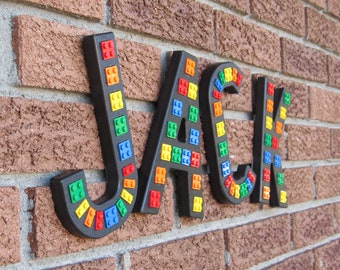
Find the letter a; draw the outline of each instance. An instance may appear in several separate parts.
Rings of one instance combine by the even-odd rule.
[[[177,51],[173,53],[160,94],[156,113],[155,113],[150,133],[139,174],[140,179],[138,196],[135,210],[139,210],[144,213],[158,214],[164,189],[164,185],[167,177],[173,176],[176,180],[176,192],[180,215],[199,218],[203,217],[203,202],[201,182],[200,143],[200,136],[198,92],[198,84],[197,61],[195,57],[183,51]]]

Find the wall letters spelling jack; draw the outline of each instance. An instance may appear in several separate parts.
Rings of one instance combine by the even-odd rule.
[[[290,102],[290,94],[283,89],[274,92],[274,86],[264,78],[259,80],[256,96],[256,114],[254,144],[254,172],[249,165],[240,165],[237,173],[231,173],[228,148],[220,93],[224,90],[233,94],[239,93],[243,74],[234,63],[224,63],[212,65],[203,73],[199,93],[198,89],[197,58],[183,51],[174,52],[167,71],[165,82],[159,96],[158,107],[153,120],[141,167],[137,172],[128,120],[118,56],[113,33],[105,33],[84,37],[83,45],[100,137],[107,180],[107,187],[103,196],[94,202],[90,200],[87,190],[84,171],[68,171],[51,179],[51,190],[56,212],[64,227],[77,236],[96,238],[103,237],[122,225],[133,210],[145,213],[155,214],[159,212],[165,182],[168,175],[176,179],[176,190],[180,216],[203,218],[203,200],[201,182],[202,173],[201,166],[199,115],[202,119],[210,181],[215,198],[221,202],[239,203],[250,196],[253,202],[269,203],[274,206],[287,207],[283,176],[278,148],[278,138],[282,130],[287,108]],[[273,125],[272,115],[274,115],[275,133]]]

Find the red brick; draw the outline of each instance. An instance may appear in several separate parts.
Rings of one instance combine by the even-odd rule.
[[[19,215],[20,207],[20,199],[19,190],[15,187],[0,187],[0,217],[1,215],[0,224],[0,265],[4,265],[21,261],[20,260],[20,219]]]
[[[288,133],[287,145],[288,149],[288,160],[305,160],[326,159],[331,157],[330,144],[330,130],[327,128],[309,126],[287,125],[286,129]]]
[[[291,81],[285,80],[275,77],[271,77],[265,76],[274,82],[275,88],[284,88],[291,93],[291,103],[288,110],[287,115],[290,116],[300,118],[310,118],[309,107],[309,90],[307,85],[301,84]],[[265,75],[258,74],[254,74],[253,77],[253,84],[255,85],[258,77],[262,77]]]
[[[316,11],[308,7],[306,11],[307,17],[307,39],[321,46],[336,52],[339,53],[340,51],[340,24],[330,19]]]
[[[326,91],[322,89],[311,87],[310,90],[310,104],[311,118],[314,119],[323,121],[340,123],[340,108],[338,104],[340,103],[340,94],[335,93],[330,91]]]
[[[340,261],[339,257],[340,251],[340,240],[336,240],[323,246],[318,248],[314,250],[315,258],[315,270],[328,269],[340,269]]]
[[[330,56],[328,56],[328,85],[340,88],[340,60],[337,59],[337,58]]]
[[[310,3],[312,5],[319,9],[324,9],[326,6],[326,0],[305,0],[305,1]]]
[[[226,120],[226,132],[228,140],[228,146],[230,154],[230,160],[232,165],[243,164],[249,164],[252,162],[253,154],[252,156],[253,142],[253,134],[254,130],[253,121],[239,120]]]
[[[199,219],[187,218],[184,217],[180,218],[181,225],[190,226],[212,221],[244,215],[256,212],[258,208],[257,204],[251,203],[247,200],[239,204],[222,204],[217,201],[214,197],[212,193],[209,181],[208,175],[204,175],[202,179],[202,187],[204,206],[204,216],[202,220]]]
[[[336,196],[340,194],[340,185],[337,183],[340,183],[340,173],[339,175],[340,166],[324,166],[320,167],[317,167],[316,170],[315,175],[316,193],[317,199],[319,199],[331,197]]]
[[[313,269],[314,265],[314,260],[313,253],[312,251],[308,251],[293,257],[291,257],[273,266],[264,269],[267,270],[280,270],[289,269],[300,270]]]
[[[268,31],[245,21],[237,17],[220,11],[216,11],[216,28],[217,50],[218,54],[229,57],[238,59],[247,63],[273,70],[279,71],[281,62],[280,53],[280,42],[279,37],[277,34]]]
[[[38,187],[26,190],[30,199],[34,200],[34,206],[32,210],[33,221],[32,222],[32,232],[30,236],[30,240],[32,251],[37,258],[50,257],[85,250],[91,248],[110,244],[113,242],[117,242],[140,237],[159,233],[172,230],[174,220],[174,208],[172,183],[168,179],[163,196],[159,214],[157,215],[131,214],[125,223],[119,229],[104,237],[99,239],[90,239],[77,237],[71,234],[63,227],[54,211],[52,196],[49,188],[45,187]],[[101,196],[104,191],[104,185],[96,183],[87,185],[91,199],[95,199]]]
[[[251,15],[260,20],[278,27],[288,31],[299,36],[303,36],[305,31],[304,20],[304,6],[302,2],[293,0],[281,1],[269,0],[251,0]]]
[[[26,16],[15,17],[15,28],[13,36],[13,45],[17,57],[18,75],[21,85],[72,91],[88,93],[90,92],[81,43],[83,36],[91,34],[90,32],[61,24]],[[160,85],[161,69],[160,50],[156,48],[138,43],[116,39],[118,49],[125,95],[130,98],[151,101],[156,101],[158,96]]]
[[[203,269],[224,269],[224,254],[223,231],[217,231],[215,232],[210,232],[200,235],[188,238],[176,240],[172,242],[151,247],[130,253],[131,270],[148,269]]]
[[[276,217],[264,220],[229,229],[225,231],[225,236],[226,248],[230,255],[231,259],[227,269],[245,269],[264,261],[271,259],[290,250],[290,222],[289,215],[283,215]]]
[[[327,82],[328,75],[327,74],[327,58],[325,54],[318,50],[309,47],[305,47],[304,45],[285,38],[281,38],[282,46],[282,69],[283,73],[297,77],[308,79],[319,82]]]
[[[216,0],[219,2],[224,5],[233,9],[235,9],[244,13],[249,14],[250,14],[250,4],[249,0]]]
[[[73,169],[90,168],[103,169],[102,157],[96,122],[92,106],[84,104],[66,103],[51,102],[18,98],[12,98],[2,97],[0,100],[0,109],[1,113],[0,117],[2,125],[0,132],[0,167],[2,172],[31,172],[46,171],[62,169]]]
[[[117,44],[124,88],[125,96],[129,98],[150,101],[156,101],[158,98],[158,94],[160,90],[161,80],[161,51],[157,48],[133,42],[121,40],[117,39]]]
[[[99,0],[91,1],[84,0],[76,1],[68,0],[64,1],[44,0],[23,0],[26,2],[41,6],[51,8],[63,12],[86,17],[97,20],[101,20],[104,16],[104,9],[103,2]]]
[[[92,260],[88,262],[84,262],[75,264],[69,265],[63,267],[53,268],[56,270],[75,270],[79,269],[94,270],[98,269],[105,270],[112,270],[116,269],[115,264],[115,260],[112,258],[106,258],[104,259]]]
[[[116,26],[120,26],[127,29],[136,31],[167,39],[167,40],[174,41],[200,48],[203,48],[211,51],[214,50],[214,38],[213,11],[211,7],[200,3],[186,0],[171,0],[163,2],[136,0],[120,0],[116,1],[110,1],[112,25]]]
[[[328,12],[333,15],[339,18],[340,18],[340,6],[338,0],[328,0],[327,2]]]
[[[334,215],[334,206],[330,204],[316,208],[315,208],[292,214],[292,239],[295,249],[298,249],[316,242],[328,237],[334,234],[334,221],[333,223]]]
[[[132,140],[133,147],[136,160],[137,166],[140,167],[142,160],[146,143],[148,138],[149,133],[151,126],[153,115],[152,113],[141,112],[137,111],[128,111],[129,123],[131,132]]]
[[[91,34],[90,32],[73,27],[28,16],[19,16],[14,19],[13,46],[16,56],[16,60],[19,80],[21,85],[36,87],[57,89],[81,92],[89,92],[89,88],[84,60],[81,45],[81,41],[83,36]]]
[[[303,168],[285,169],[284,172],[284,177],[287,195],[288,204],[292,204],[299,203],[312,200],[314,199],[313,184],[313,171],[312,167],[307,167]]]
[[[335,211],[336,227],[336,232],[339,233],[340,233],[340,203],[336,203],[335,206]]]

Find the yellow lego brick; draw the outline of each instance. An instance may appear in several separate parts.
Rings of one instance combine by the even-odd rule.
[[[80,205],[76,208],[75,212],[76,216],[80,219],[83,215],[88,209],[90,206],[89,201],[88,203],[87,199],[84,199]]]

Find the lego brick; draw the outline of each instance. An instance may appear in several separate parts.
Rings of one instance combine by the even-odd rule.
[[[122,199],[120,199],[116,202],[116,206],[121,217],[124,217],[128,212],[127,208],[126,208],[124,203]]]
[[[130,142],[130,140],[126,140],[118,144],[119,153],[120,157],[120,160],[123,161],[132,157],[132,150]]]
[[[197,107],[193,106],[190,105],[189,107],[189,111],[188,120],[195,123],[198,121],[199,111],[199,109]]]
[[[266,77],[259,77],[256,82],[255,93],[256,104],[255,111],[254,139],[253,158],[253,168],[258,180],[256,181],[254,191],[251,196],[251,201],[281,207],[287,207],[287,194],[285,189],[283,171],[281,165],[281,159],[279,145],[279,140],[282,134],[283,127],[286,117],[291,98],[291,94],[283,88],[275,88],[274,83]],[[270,103],[270,110],[268,110],[268,103]]]
[[[155,174],[154,179],[155,183],[160,184],[165,184],[166,178],[166,168],[162,167],[156,167],[155,170]]]
[[[198,197],[202,198],[202,190],[197,182],[192,183],[192,179],[193,175],[201,175],[200,136],[198,89],[198,70],[197,59],[193,56],[183,51],[175,51],[172,56],[165,78],[166,82],[160,92],[157,110],[153,118],[154,119],[141,166],[138,173],[143,176],[141,187],[137,199],[138,208],[142,213],[157,214],[159,211],[162,196],[164,191],[165,173],[170,170],[173,172],[167,176],[175,178],[179,215],[182,216],[203,218],[203,203],[201,208],[197,206],[194,212],[194,197]],[[159,172],[156,168],[162,168],[163,172]]]
[[[200,107],[204,140],[204,144],[210,146],[206,148],[206,156],[209,169],[209,180],[211,184],[211,188],[215,198],[220,202],[225,203],[239,203],[248,198],[253,190],[256,177],[249,165],[239,165],[237,172],[231,172],[231,167],[229,155],[228,143],[226,135],[226,126],[223,111],[223,106],[218,93],[226,92],[232,94],[239,94],[243,76],[239,67],[230,62],[209,65],[203,73],[200,85]],[[250,171],[254,182],[249,180],[247,176]]]
[[[112,112],[119,110],[124,108],[124,103],[122,97],[122,93],[121,91],[117,91],[109,94],[111,108]]]
[[[70,198],[72,203],[75,203],[85,198],[85,193],[83,185],[82,179],[79,180],[68,185]]]
[[[124,178],[123,183],[123,187],[125,188],[129,188],[134,189],[136,186],[136,180],[132,179]]]
[[[57,214],[64,227],[72,233],[78,236],[92,238],[101,238],[120,227],[126,220],[133,209],[138,188],[138,178],[132,145],[132,140],[127,119],[127,115],[119,62],[113,33],[105,33],[84,37],[83,43],[91,90],[94,101],[94,107],[102,148],[102,152],[108,184],[107,189],[103,196],[95,203],[90,199],[86,188],[84,171],[67,171],[51,179],[51,191]]]
[[[114,44],[112,40],[105,40],[107,41],[102,41],[100,44],[100,46],[102,54],[102,58],[103,60],[107,60],[115,57],[114,46]]]
[[[126,116],[123,115],[123,116],[118,117],[113,119],[114,123],[114,126],[116,134],[117,137],[122,135],[128,132],[128,128],[127,123]]]
[[[199,136],[200,134],[198,130],[192,128],[191,130],[190,128],[189,139],[189,143],[193,145],[197,145],[195,146],[199,145]]]
[[[126,190],[124,189],[122,189],[122,191],[120,195],[122,199],[124,199],[128,204],[132,204],[133,200],[133,195]]]
[[[116,205],[113,205],[104,211],[105,223],[106,228],[109,228],[115,225],[119,220],[118,213]]]
[[[118,84],[119,82],[119,77],[118,70],[117,66],[110,66],[105,68],[106,84],[109,86],[114,84]]]

